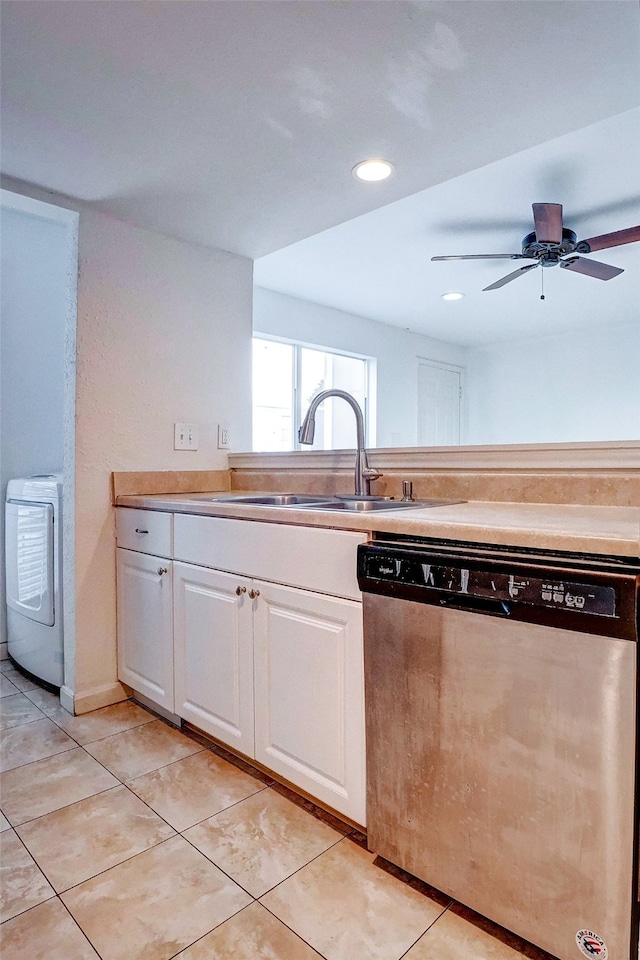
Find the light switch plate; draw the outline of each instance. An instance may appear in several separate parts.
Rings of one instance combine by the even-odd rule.
[[[174,427],[174,450],[198,450],[198,429],[197,424],[180,422],[175,422]]]

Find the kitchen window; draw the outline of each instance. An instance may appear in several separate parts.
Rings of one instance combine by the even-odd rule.
[[[299,426],[313,397],[324,389],[341,389],[351,394],[358,402],[363,412],[367,445],[374,445],[369,422],[370,398],[370,384],[373,360],[366,357],[330,351],[300,343],[257,337],[253,338],[253,451],[288,451],[301,449],[297,436]],[[351,449],[356,447],[355,419],[343,400],[330,398],[320,405],[316,414],[316,432],[313,446],[303,449]]]

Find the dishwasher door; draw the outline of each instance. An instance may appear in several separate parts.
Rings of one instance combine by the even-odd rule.
[[[563,960],[580,960],[582,955],[619,960],[630,960],[634,908],[634,823],[636,642],[589,634],[364,593],[365,681],[367,712],[368,843],[371,850]]]

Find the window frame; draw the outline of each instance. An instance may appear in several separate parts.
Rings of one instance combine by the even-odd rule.
[[[375,400],[374,396],[376,381],[376,358],[366,355],[308,342],[257,332],[253,332],[251,341],[268,341],[286,344],[292,347],[292,376],[291,393],[292,415],[291,419],[292,431],[290,453],[307,449],[298,439],[298,432],[306,411],[301,411],[300,387],[302,349],[310,350],[325,354],[335,355],[363,361],[364,365],[364,402],[362,411],[363,415],[365,442],[366,446],[375,446]],[[252,420],[254,411],[253,394],[253,378],[252,381]],[[253,429],[252,431],[252,449],[253,447]]]

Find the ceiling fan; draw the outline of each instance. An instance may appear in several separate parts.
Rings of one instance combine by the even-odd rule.
[[[432,257],[431,261],[495,259],[529,259],[537,261],[521,267],[483,289],[487,291],[499,288],[539,266],[548,267],[558,265],[563,268],[602,280],[609,280],[624,271],[620,268],[574,254],[588,254],[595,251],[633,242],[640,241],[640,225],[579,241],[575,232],[563,227],[562,205],[557,203],[533,203],[534,231],[526,235],[522,242],[522,252],[510,254],[476,254]]]

